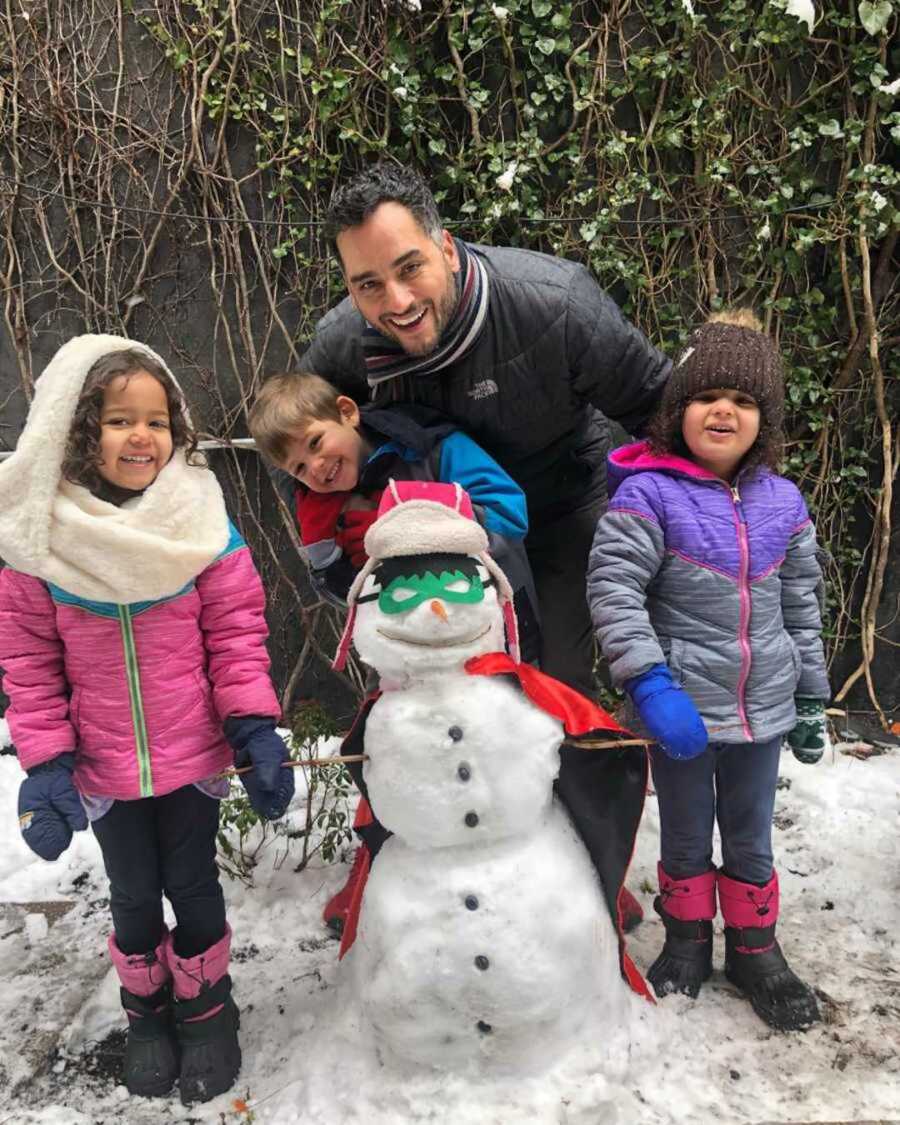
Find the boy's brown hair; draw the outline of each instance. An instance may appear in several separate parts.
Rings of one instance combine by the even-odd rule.
[[[288,372],[275,375],[266,380],[251,408],[248,421],[250,432],[260,452],[276,465],[282,464],[287,456],[289,443],[292,437],[301,436],[312,421],[341,421],[341,415],[337,400],[341,392],[325,379],[311,372]]]

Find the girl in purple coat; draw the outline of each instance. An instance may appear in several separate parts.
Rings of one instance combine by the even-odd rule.
[[[8,565],[0,574],[0,663],[10,704],[6,717],[26,776],[18,800],[24,842],[43,859],[55,860],[89,821],[101,848],[109,882],[113,930],[108,943],[129,1024],[124,1081],[133,1095],[165,1095],[178,1078],[183,1103],[206,1101],[231,1087],[240,1068],[239,1021],[228,974],[230,935],[216,860],[218,801],[229,787],[221,772],[234,764],[254,767],[242,777],[255,810],[267,819],[282,816],[293,794],[293,771],[282,767],[289,754],[274,728],[280,712],[269,676],[263,590],[246,545],[229,521],[217,480],[199,457],[182,394],[162,359],[142,345],[117,336],[85,335],[62,346],[37,382],[26,426],[14,454],[0,466],[0,554]],[[163,921],[163,894],[171,904],[178,926],[170,932]]]
[[[610,508],[598,524],[588,567],[588,595],[595,627],[615,683],[625,688],[640,724],[658,744],[650,750],[661,825],[660,893],[654,904],[667,932],[663,950],[646,975],[660,996],[677,991],[696,997],[712,966],[712,926],[717,900],[725,923],[725,975],[747,995],[756,1011],[772,1028],[804,1029],[820,1018],[814,993],[789,969],[775,936],[780,894],[773,864],[771,827],[780,751],[785,734],[801,762],[817,762],[826,747],[824,704],[830,693],[825,670],[818,591],[821,584],[814,530],[799,490],[776,472],[782,440],[783,377],[778,353],[750,312],[721,314],[694,332],[674,370],[646,441],[617,450],[610,456]],[[720,828],[723,866],[717,871],[712,862],[714,821]]]

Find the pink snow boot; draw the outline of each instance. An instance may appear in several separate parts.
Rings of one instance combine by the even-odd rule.
[[[231,929],[227,925],[225,935],[205,952],[189,958],[180,958],[173,949],[176,932],[167,936],[166,959],[172,974],[176,1001],[175,1010],[176,1032],[181,1052],[180,1097],[184,1105],[207,1101],[231,1088],[240,1070],[241,1054],[237,1033],[240,1023],[238,1010],[231,996],[231,980],[228,975]]]
[[[805,1030],[821,1018],[814,992],[789,969],[775,936],[775,927],[779,912],[779,891],[777,873],[773,873],[768,883],[763,886],[736,881],[720,871],[718,875],[718,894],[725,925],[726,948],[725,976],[748,997],[758,1017],[775,1030]]]
[[[658,863],[659,894],[654,901],[654,908],[663,921],[666,933],[663,949],[648,971],[647,977],[659,998],[672,993],[683,993],[693,998],[697,997],[703,982],[712,974],[712,920],[716,913],[715,870],[687,879],[672,879]]]
[[[179,1073],[179,1062],[172,1012],[171,976],[165,958],[165,941],[169,934],[166,930],[159,946],[146,954],[126,955],[119,949],[114,935],[109,936],[108,945],[112,961],[121,982],[120,996],[129,1024],[124,1061],[124,1082],[130,1094],[147,1097],[164,1096],[170,1092]]]

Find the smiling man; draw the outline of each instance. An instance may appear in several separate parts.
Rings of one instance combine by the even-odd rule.
[[[595,525],[605,503],[606,417],[618,420],[627,431],[638,434],[655,407],[672,365],[624,317],[581,264],[529,251],[467,244],[444,229],[431,191],[415,171],[385,162],[364,170],[337,191],[328,212],[328,233],[346,282],[349,295],[321,320],[302,364],[359,399],[368,393],[381,406],[396,402],[425,404],[443,412],[483,446],[520,485],[528,499],[530,530],[526,545],[535,580],[542,618],[542,669],[587,694],[592,692],[592,635],[585,595],[585,570]]]

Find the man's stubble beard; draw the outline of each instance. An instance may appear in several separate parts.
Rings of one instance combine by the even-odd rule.
[[[438,304],[429,303],[434,312],[436,332],[434,340],[425,347],[420,349],[414,349],[408,348],[400,336],[393,336],[407,354],[416,357],[423,357],[432,354],[439,346],[442,334],[452,318],[458,303],[458,297],[454,272],[448,264],[446,268],[446,280],[447,286]]]

